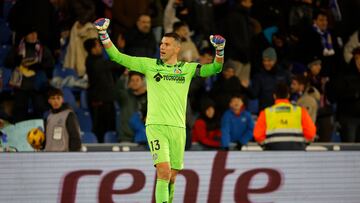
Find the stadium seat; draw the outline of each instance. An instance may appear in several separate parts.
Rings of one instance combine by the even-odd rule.
[[[87,91],[85,90],[81,90],[80,95],[80,107],[84,109],[88,109],[87,93]]]
[[[94,133],[90,132],[82,132],[81,139],[82,143],[98,143],[97,137],[96,137]]]
[[[104,143],[116,143],[120,142],[118,140],[118,136],[116,132],[114,131],[109,131],[105,133],[104,136]]]
[[[64,99],[64,103],[65,102],[71,106],[74,110],[78,109],[77,103],[74,95],[71,90],[72,89],[67,88],[63,88]]]
[[[88,132],[90,132],[92,129],[92,120],[89,112],[85,110],[78,108],[80,109],[76,109],[75,112],[77,116],[80,126],[81,131]]]

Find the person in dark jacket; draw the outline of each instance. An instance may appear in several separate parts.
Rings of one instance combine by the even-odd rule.
[[[97,135],[99,143],[103,142],[105,132],[115,130],[115,109],[114,104],[115,98],[114,94],[115,90],[115,84],[112,73],[117,70],[123,72],[124,68],[114,62],[110,61],[104,59],[102,55],[102,47],[98,39],[92,38],[94,39],[89,39],[84,42],[84,46],[86,51],[88,52],[88,56],[86,60],[86,72],[89,78],[88,99],[91,114],[93,122],[93,127],[92,131]]]
[[[158,47],[157,44],[155,37],[151,29],[151,18],[149,15],[143,14],[138,17],[138,18],[136,22],[136,27],[131,30],[130,31],[125,33],[125,45],[124,52],[127,54],[136,56],[147,57],[155,57],[157,52]]]
[[[225,66],[221,76],[215,81],[213,86],[210,92],[210,96],[214,101],[216,104],[216,109],[218,113],[218,116],[220,116],[228,109],[230,100],[232,95],[241,93],[245,93],[246,89],[242,86],[241,82],[237,76],[235,74],[235,68],[232,63],[225,63]]]
[[[290,73],[277,65],[277,56],[276,52],[274,48],[269,47],[263,51],[262,60],[262,64],[263,66],[260,72],[254,76],[253,84],[250,88],[252,96],[259,100],[259,109],[261,110],[274,104],[274,100],[273,95],[276,85],[281,82],[285,83],[290,85],[291,80]]]
[[[250,51],[251,43],[252,39],[255,34],[255,30],[250,17],[250,10],[252,6],[252,0],[237,0],[237,4],[229,13],[226,18],[224,26],[225,26],[224,31],[224,35],[227,40],[228,50],[227,57],[240,62],[245,65],[249,63],[250,59]]]
[[[13,111],[14,121],[17,122],[33,118],[43,118],[43,114],[46,110],[48,108],[46,104],[46,94],[42,93],[48,88],[48,81],[52,76],[52,72],[54,65],[54,59],[49,49],[38,40],[38,33],[35,27],[32,26],[25,28],[24,36],[19,44],[11,49],[4,62],[5,67],[13,69],[13,73],[19,73],[21,80],[14,80],[10,79],[10,83],[14,89],[14,106]],[[30,106],[30,99],[32,106],[32,112],[29,112]]]
[[[337,97],[337,114],[338,120],[340,124],[340,132],[341,138],[343,142],[360,142],[360,46],[353,51],[353,58],[348,66],[348,70],[344,73],[340,74],[336,80],[335,86],[335,90]]]
[[[48,102],[51,107],[50,112],[45,121],[45,131],[46,137],[45,142],[44,151],[53,152],[80,151],[81,148],[80,129],[78,120],[75,113],[73,111],[65,102],[64,104],[63,92],[59,89],[53,88],[48,91]]]

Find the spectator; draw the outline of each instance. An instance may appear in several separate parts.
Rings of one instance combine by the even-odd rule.
[[[78,75],[78,76],[83,77],[86,72],[85,62],[87,55],[87,53],[83,46],[84,42],[88,39],[95,38],[99,37],[98,36],[96,29],[93,25],[93,24],[89,22],[81,23],[80,21],[76,21],[72,27],[70,33],[70,40],[65,54],[64,65],[65,68],[70,68],[75,69]]]
[[[261,110],[274,104],[274,100],[273,95],[276,85],[281,82],[283,83],[290,84],[290,73],[280,67],[277,63],[277,55],[275,49],[269,47],[263,51],[262,56],[262,68],[260,72],[254,76],[254,80],[252,86],[250,87],[251,95],[259,100],[259,109]]]
[[[157,45],[154,34],[153,33],[151,29],[151,19],[149,15],[143,14],[138,17],[138,18],[136,22],[136,27],[125,34],[125,48],[124,50],[126,54],[135,55],[133,56],[151,57],[155,57],[157,52]]]
[[[114,90],[115,92],[115,83],[113,79],[113,72],[116,70],[124,71],[124,68],[114,62],[110,61],[104,59],[102,53],[102,47],[98,39],[94,38],[93,39],[89,39],[84,42],[84,47],[88,54],[88,56],[86,59],[86,72],[88,76],[89,81],[88,94],[88,99],[90,107],[90,110],[93,122],[93,128],[92,130],[96,135],[100,143],[103,142],[103,138],[106,131],[115,131],[115,109],[114,105],[115,97]]]
[[[261,111],[254,129],[254,137],[257,142],[264,147],[265,150],[305,150],[306,142],[310,142],[313,141],[316,134],[316,127],[305,109],[296,105],[289,104],[289,89],[287,84],[280,83],[276,87],[274,95],[275,101],[275,105],[266,108],[265,110]]]
[[[49,91],[48,96],[48,102],[51,107],[50,112],[45,121],[45,131],[46,137],[45,142],[44,151],[53,152],[80,151],[81,148],[80,129],[78,120],[75,113],[73,111],[68,105],[64,103],[63,92],[59,89],[54,88]]]
[[[190,37],[190,33],[188,25],[184,22],[175,22],[173,26],[173,31],[180,36],[182,41],[181,45],[181,49],[179,55],[179,59],[177,60],[185,61],[189,62],[198,61],[199,57],[199,53],[197,48],[196,46]]]
[[[17,0],[13,6],[8,17],[9,24],[11,28],[15,33],[15,43],[18,44],[23,36],[26,34],[28,27],[36,27],[38,35],[38,37],[43,45],[46,45],[49,49],[53,51],[60,48],[59,37],[60,39],[60,30],[58,27],[58,22],[56,18],[56,14],[54,6],[50,2],[49,0]]]
[[[12,76],[18,75],[19,80],[16,80],[16,77],[11,78],[9,83],[14,87],[14,106],[13,111],[14,121],[17,122],[33,118],[43,118],[43,114],[47,108],[46,101],[46,97],[42,92],[48,88],[48,81],[51,77],[52,70],[54,66],[54,60],[49,49],[38,40],[38,34],[35,27],[27,27],[23,37],[20,42],[19,45],[12,48],[6,58],[4,64],[5,66],[14,70]],[[29,99],[32,103],[32,112],[28,112],[30,108]]]
[[[204,99],[201,106],[201,111],[199,116],[196,120],[194,125],[192,129],[192,142],[201,144],[205,149],[210,149],[219,148],[220,146],[221,137],[220,124],[219,120],[215,118],[215,103],[211,100],[207,99]]]
[[[316,122],[318,135],[318,142],[330,142],[332,134],[334,129],[333,114],[333,109],[332,105],[330,101],[331,96],[330,94],[331,92],[329,82],[330,80],[328,76],[321,76],[322,62],[319,58],[315,57],[307,64],[308,70],[306,74],[307,79],[310,83],[310,85],[314,87],[319,91],[320,95],[320,99],[319,106],[317,114]]]
[[[317,56],[322,61],[323,67],[321,71],[321,75],[332,76],[336,70],[336,66],[338,65],[336,54],[339,54],[337,44],[337,40],[333,33],[329,30],[328,25],[328,14],[324,11],[320,10],[313,13],[313,25],[305,29],[305,31],[301,34],[299,44],[300,45],[298,54],[302,59],[303,62],[305,62],[310,58]]]
[[[314,123],[316,122],[316,118],[319,104],[320,100],[320,94],[318,90],[314,87],[311,87],[308,83],[305,76],[303,75],[297,75],[293,77],[291,84],[291,94],[290,99],[291,103],[296,104],[306,109],[308,112]]]
[[[337,97],[337,117],[340,124],[340,132],[341,138],[343,142],[360,142],[360,117],[359,119],[360,111],[360,47],[353,50],[353,58],[350,63],[347,72],[340,74],[337,79],[335,85],[335,89]]]
[[[186,18],[181,20],[186,22],[189,26],[190,30],[194,31],[194,41],[198,48],[204,48],[209,46],[208,41],[208,36],[214,33],[215,27],[214,19],[215,19],[213,8],[213,0],[204,0],[200,1],[188,0],[183,0],[183,13],[186,9],[187,13]]]
[[[224,26],[224,34],[227,40],[228,48],[228,52],[227,57],[234,60],[239,61],[241,66],[234,68],[237,69],[245,69],[245,72],[250,73],[251,66],[250,61],[250,53],[251,43],[254,36],[255,32],[254,26],[250,17],[250,10],[252,6],[252,0],[237,0],[233,10],[232,8],[226,18]]]
[[[179,0],[169,0],[166,5],[164,11],[164,20],[163,25],[164,29],[164,33],[167,33],[172,32],[173,28],[173,24],[176,22],[180,21],[176,16],[176,2]]]
[[[232,96],[232,95],[237,94],[245,93],[246,89],[242,86],[240,81],[235,75],[235,69],[232,65],[231,63],[225,63],[224,68],[222,74],[215,82],[211,91],[210,92],[210,96],[214,101],[216,104],[216,109],[218,113],[219,114],[216,116],[220,116],[228,109],[230,100]]]
[[[163,2],[165,1],[159,0],[152,0],[149,7],[150,7],[150,13],[152,25],[152,31],[155,37],[157,43],[158,45],[161,41],[161,37],[163,32],[164,12],[164,7]]]
[[[126,33],[134,27],[140,15],[149,13],[150,9],[149,5],[151,0],[130,0],[132,1],[115,0],[114,2],[113,0],[112,11],[112,24],[113,28],[112,29],[114,36],[116,36],[120,33]]]
[[[251,116],[251,113],[245,109],[245,104],[244,97],[240,95],[235,95],[231,97],[229,105],[230,108],[226,111],[222,117],[221,124],[221,134],[222,132],[221,141],[221,147],[225,149],[229,149],[230,142],[234,142],[237,144],[236,148],[241,151],[242,146],[247,144],[251,140],[253,139],[253,134],[254,122]]]
[[[289,14],[289,24],[290,28],[294,30],[297,34],[297,35],[301,34],[301,33],[305,27],[311,26],[313,17],[312,19],[314,9],[313,4],[313,0],[299,0],[301,1],[294,2],[294,4],[291,8]]]
[[[120,142],[134,142],[143,141],[144,139],[141,128],[141,126],[144,131],[145,127],[145,121],[147,113],[147,93],[146,84],[144,76],[140,73],[134,72],[129,72],[128,88],[126,88],[122,80],[118,80],[116,87],[116,99],[119,104],[121,113],[120,118],[120,125],[118,131]],[[141,121],[141,123],[137,122],[130,124],[129,119],[130,121],[132,117],[134,120],[132,121]],[[140,117],[140,119],[136,119],[136,116]],[[138,132],[138,134],[135,133]]]
[[[349,39],[347,43],[345,44],[344,49],[344,58],[346,62],[346,63],[350,63],[350,62],[353,58],[353,52],[355,48],[360,47],[360,28],[352,34]]]

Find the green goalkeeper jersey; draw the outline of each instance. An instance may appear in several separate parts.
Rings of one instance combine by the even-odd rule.
[[[185,123],[187,99],[188,92],[191,80],[194,76],[198,75],[202,77],[206,77],[214,74],[220,72],[222,68],[222,64],[216,62],[200,66],[198,63],[179,62],[174,65],[168,65],[163,63],[162,60],[158,59],[143,57],[133,57],[119,52],[114,45],[106,49],[110,59],[128,68],[129,70],[139,72],[145,75],[147,85],[148,109],[146,121],[146,125],[155,124],[166,125],[180,127],[185,127]]]

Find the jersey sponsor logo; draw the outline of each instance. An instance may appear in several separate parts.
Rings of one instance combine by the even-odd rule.
[[[179,68],[178,67],[174,68],[174,73],[177,74],[181,74],[182,72],[183,71]]]
[[[185,78],[182,74],[174,75],[162,75],[159,73],[157,73],[153,78],[157,81],[155,82],[160,82],[162,79],[168,81],[173,81],[177,83],[185,83]]]
[[[164,77],[159,73],[158,73],[152,78],[155,78],[156,82],[158,82]]]

